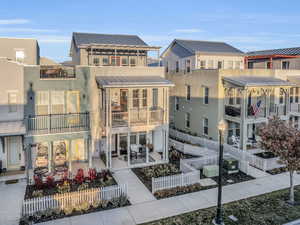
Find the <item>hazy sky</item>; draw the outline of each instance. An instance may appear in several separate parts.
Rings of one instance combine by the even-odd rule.
[[[188,0],[182,1],[172,0],[150,0],[146,1],[140,0],[107,1],[99,0],[52,0],[48,1],[38,0],[1,0],[0,13],[0,37],[28,37],[38,39],[41,51],[41,56],[49,57],[57,61],[68,60],[71,35],[73,31],[80,32],[111,33],[120,34],[137,34],[150,45],[160,46],[164,48],[175,38],[203,40],[225,41],[244,51],[286,47],[293,47],[300,46],[300,0],[264,0],[256,1],[228,0],[224,1],[218,0]]]

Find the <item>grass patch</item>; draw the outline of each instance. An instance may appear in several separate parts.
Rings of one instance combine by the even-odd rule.
[[[281,225],[300,218],[300,205],[294,206],[289,205],[286,201],[287,201],[289,194],[288,189],[278,191],[230,203],[224,205],[223,209],[224,215],[224,221],[226,225]],[[211,223],[216,214],[216,206],[211,208],[203,209],[156,221],[143,224],[144,225],[192,225],[196,224],[207,225],[211,225]],[[295,197],[296,201],[300,201],[300,186],[295,187]],[[238,220],[236,223],[227,217],[233,214]]]

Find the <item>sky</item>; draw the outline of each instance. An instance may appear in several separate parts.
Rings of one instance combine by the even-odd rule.
[[[41,55],[59,62],[69,59],[70,40],[73,32],[84,32],[118,34],[138,34],[148,45],[161,46],[163,51],[174,38],[198,40],[224,41],[244,51],[250,51],[276,48],[295,47],[300,46],[300,16],[299,12],[300,0],[254,0],[250,1],[232,0],[187,0],[183,1],[171,0],[129,0],[123,1],[115,0],[111,1],[95,0],[52,0],[48,1],[28,0],[24,1],[16,0],[2,0],[0,10],[0,37],[13,37],[34,38],[39,41]]]

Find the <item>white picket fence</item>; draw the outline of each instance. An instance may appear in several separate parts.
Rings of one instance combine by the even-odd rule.
[[[152,178],[152,193],[155,193],[156,191],[173,188],[177,187],[181,187],[191,185],[199,182],[200,178],[200,172],[199,170],[195,170],[187,173],[183,173],[175,175],[160,177],[156,178]]]
[[[72,192],[61,194],[57,194],[49,196],[40,197],[23,200],[22,209],[22,216],[29,216],[39,212],[51,209],[64,209],[68,207],[74,207],[84,202],[89,202],[89,204],[93,204],[94,202],[98,202],[102,200],[110,200],[114,198],[117,198],[123,195],[127,195],[128,191],[127,190],[127,184],[123,184],[121,185],[116,185],[107,187],[99,188],[88,189],[80,191]]]

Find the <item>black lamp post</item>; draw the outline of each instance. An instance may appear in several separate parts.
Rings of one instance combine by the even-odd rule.
[[[216,217],[213,222],[214,224],[219,225],[224,225],[224,223],[222,217],[222,179],[223,161],[223,146],[224,136],[224,132],[226,129],[226,122],[223,120],[221,120],[218,125],[219,137],[219,167],[218,186],[218,196],[217,209],[217,213]]]

